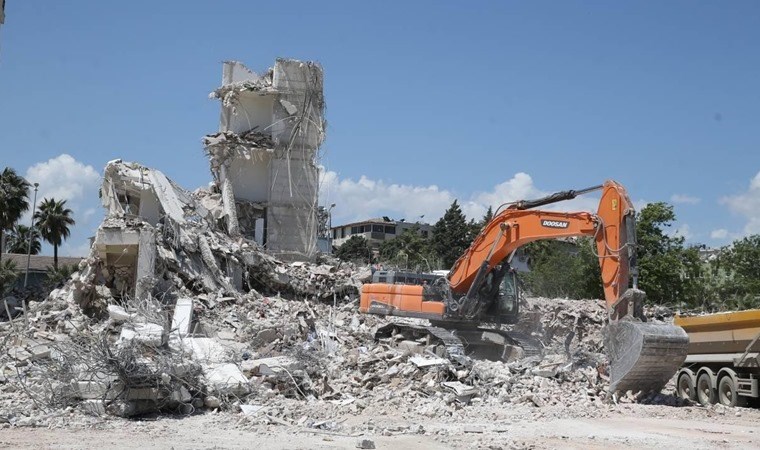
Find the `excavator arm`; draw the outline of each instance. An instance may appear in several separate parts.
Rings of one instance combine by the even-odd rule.
[[[485,300],[476,296],[487,274],[510,257],[520,247],[533,241],[584,236],[593,237],[601,269],[603,287],[608,308],[615,319],[634,313],[643,299],[643,295],[623,296],[629,287],[629,277],[633,274],[633,290],[637,288],[637,273],[635,253],[635,211],[625,190],[620,184],[610,180],[601,185],[579,191],[560,192],[538,200],[516,202],[498,212],[475,239],[467,250],[455,263],[448,276],[449,284],[454,298],[458,298],[452,308],[464,314],[481,308],[477,303]],[[596,214],[585,212],[563,212],[528,209],[574,198],[579,194],[602,189],[602,195]],[[629,308],[629,300],[636,299],[637,308]]]

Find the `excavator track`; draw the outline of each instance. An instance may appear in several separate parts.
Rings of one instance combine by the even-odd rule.
[[[519,357],[540,356],[541,352],[540,342],[526,334],[486,328],[464,328],[448,329],[436,326],[422,326],[393,323],[379,328],[375,334],[375,339],[389,338],[400,333],[405,339],[412,340],[427,337],[431,344],[436,343],[443,346],[445,350],[445,357],[464,366],[469,366],[471,362],[471,356],[484,359],[509,361],[516,354],[508,351],[516,347],[520,349]]]

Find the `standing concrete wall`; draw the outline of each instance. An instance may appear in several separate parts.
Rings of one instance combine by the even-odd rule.
[[[222,102],[219,133],[204,137],[206,152],[210,158],[214,175],[225,204],[228,233],[242,235],[263,244],[272,253],[284,259],[297,260],[310,260],[317,252],[318,151],[324,137],[323,71],[317,63],[278,59],[274,67],[261,76],[237,62],[224,62],[223,85],[211,94]]]

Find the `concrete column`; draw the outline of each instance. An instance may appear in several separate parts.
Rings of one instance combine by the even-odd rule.
[[[135,296],[139,299],[144,298],[150,294],[153,287],[153,281],[155,277],[155,270],[156,248],[155,233],[153,229],[143,228],[139,234],[136,274]]]
[[[236,237],[240,236],[240,229],[232,184],[227,174],[227,169],[225,164],[223,163],[220,169],[220,176],[222,184],[222,195],[223,207],[227,218],[226,222],[228,234],[232,237]]]

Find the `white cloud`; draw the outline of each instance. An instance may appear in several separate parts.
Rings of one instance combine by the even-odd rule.
[[[38,163],[32,166],[26,171],[25,178],[31,183],[39,183],[38,199],[49,198],[54,198],[58,200],[67,200],[68,204],[73,204],[92,196],[93,192],[97,193],[97,189],[100,177],[98,173],[92,166],[83,164],[67,154],[62,154],[45,162]]]
[[[424,221],[437,220],[454,199],[453,194],[434,185],[426,186],[418,186],[389,183],[382,180],[375,181],[363,176],[358,180],[346,179],[340,179],[336,172],[321,170],[320,175],[320,196],[323,204],[337,204],[333,214],[339,220],[350,221],[366,219],[386,214],[394,215],[398,219],[404,218],[410,221],[416,221],[424,214]]]
[[[727,238],[729,234],[728,230],[724,229],[719,229],[713,230],[710,234],[711,239],[719,239],[717,240],[725,239]]]
[[[756,234],[760,232],[760,171],[752,179],[746,192],[735,195],[723,197],[720,202],[728,207],[730,211],[745,218],[746,222],[742,231],[742,235]]]
[[[694,236],[693,232],[688,224],[682,224],[675,229],[672,234],[676,237],[683,237],[686,241],[690,241]]]
[[[687,204],[694,205],[700,203],[701,199],[697,197],[684,194],[673,194],[670,198],[671,202],[678,204]]]
[[[37,163],[28,168],[24,176],[31,183],[39,183],[37,198],[37,207],[44,198],[53,198],[67,201],[66,206],[72,210],[76,223],[71,229],[71,235],[61,248],[61,254],[82,256],[76,252],[88,247],[87,239],[97,225],[94,220],[99,222],[99,209],[98,189],[100,182],[100,175],[91,165],[87,165],[77,160],[68,154],[62,154],[46,161]],[[24,223],[29,223],[31,219],[31,208],[22,219]],[[47,254],[49,250],[47,244],[43,244],[43,252]],[[30,191],[30,207],[34,194]]]
[[[525,173],[517,173],[511,178],[494,186],[490,191],[476,192],[466,196],[458,196],[449,190],[436,185],[424,186],[407,185],[391,183],[362,176],[359,180],[343,179],[334,171],[327,171],[321,168],[320,175],[320,202],[325,205],[336,204],[334,211],[334,223],[344,223],[387,215],[395,219],[404,218],[408,221],[417,221],[424,214],[423,222],[435,223],[452,203],[455,198],[459,200],[462,210],[468,218],[479,220],[490,206],[495,210],[502,204],[519,200],[540,198],[550,193],[536,187],[531,176]],[[595,211],[599,200],[592,195],[585,195],[573,200],[546,206],[547,209],[570,211]]]

